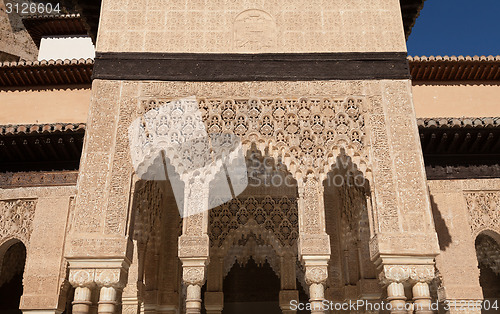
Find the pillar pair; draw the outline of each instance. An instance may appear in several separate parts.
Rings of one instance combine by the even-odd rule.
[[[116,308],[119,302],[117,297],[118,293],[118,289],[114,287],[107,287],[104,286],[100,288],[98,306],[98,314],[111,314],[116,312]],[[92,305],[92,288],[89,286],[79,286],[75,288],[75,294],[73,304],[73,313],[78,314],[86,314],[90,313],[90,309]]]
[[[103,262],[108,268],[84,268],[79,266],[88,266],[96,263],[93,261],[81,261],[70,260],[70,267],[69,282],[75,289],[73,304],[73,313],[78,314],[87,314],[95,312],[93,309],[94,302],[92,292],[95,289],[99,289],[99,297],[97,301],[97,313],[102,314],[111,314],[116,312],[121,300],[121,292],[126,281],[127,271],[130,264],[120,260],[111,260]]]
[[[431,306],[431,299],[429,287],[429,283],[434,277],[434,265],[385,265],[381,274],[382,282],[387,285],[387,299],[390,304],[390,314],[405,314],[409,313],[422,314],[429,314],[433,313]],[[413,304],[408,304],[405,292],[405,286],[412,286]]]

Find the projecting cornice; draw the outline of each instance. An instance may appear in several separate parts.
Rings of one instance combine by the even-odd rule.
[[[82,152],[83,141],[85,130],[85,123],[56,123],[54,124],[4,125],[0,127],[0,172],[9,172],[77,170],[79,166],[80,157]]]
[[[62,85],[73,84],[90,84],[94,62],[92,59],[73,59],[71,60],[27,61],[13,62],[8,62],[0,63],[0,86],[9,87],[32,86]]]
[[[433,82],[442,81],[500,81],[500,56],[450,56],[432,56],[428,57],[424,56],[409,56],[408,60],[410,67],[410,73],[413,81],[429,81]]]

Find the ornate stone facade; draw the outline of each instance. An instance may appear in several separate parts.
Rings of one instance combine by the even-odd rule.
[[[100,75],[93,80],[91,102],[79,172],[20,173],[0,175],[0,230],[0,257],[15,241],[22,241],[28,251],[21,308],[27,311],[90,313],[202,313],[219,314],[230,305],[224,299],[228,280],[236,267],[266,266],[276,278],[274,307],[287,314],[296,313],[291,301],[308,302],[312,314],[325,313],[324,301],[361,300],[374,303],[384,301],[393,306],[391,313],[408,313],[398,307],[409,306],[414,313],[432,313],[432,301],[481,302],[477,258],[498,275],[498,258],[500,187],[499,180],[427,180],[408,75],[396,74],[394,59],[406,54],[398,0],[345,1],[254,0],[186,1],[103,1],[95,70]],[[210,202],[215,178],[227,165],[220,161],[233,153],[232,138],[241,145],[247,168],[248,188],[213,206]],[[182,60],[197,72],[182,80],[148,78],[151,68],[112,73],[100,72],[106,64],[118,65],[129,57],[164,70],[164,60]],[[348,66],[354,72],[346,79],[294,75],[317,65],[318,60]],[[279,63],[272,79],[266,74],[250,74],[252,59],[263,57]],[[215,77],[204,80],[204,60],[216,56]],[[183,136],[196,141],[189,149],[167,145],[184,141]],[[217,135],[225,145],[219,152],[208,145]],[[202,152],[208,150],[214,165],[203,168]],[[475,244],[476,237],[489,236]],[[176,178],[166,175],[172,168]],[[229,173],[221,177],[231,182]]]

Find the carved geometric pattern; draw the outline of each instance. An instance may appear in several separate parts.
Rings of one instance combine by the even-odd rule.
[[[500,191],[476,191],[472,192],[464,192],[464,195],[468,210],[471,229],[474,236],[484,230],[489,229],[500,233]]]
[[[26,245],[28,244],[32,230],[32,224],[34,216],[36,204],[36,200],[8,200],[6,201],[0,201],[0,245],[7,237],[13,237],[19,239]]]
[[[266,196],[263,198],[257,198],[251,197],[234,199],[220,206],[210,210],[210,219],[209,234],[212,247],[222,247],[226,238],[230,232],[246,225],[251,221],[262,227],[267,231],[273,232],[279,240],[282,246],[294,246],[298,237],[298,220],[297,203],[295,198]],[[240,240],[245,241],[245,239]]]
[[[273,150],[272,155],[285,155],[290,157],[291,161],[286,162],[288,167],[292,162],[297,166],[303,166],[313,170],[318,167],[317,160],[322,160],[328,157],[328,153],[343,148],[360,156],[364,162],[368,160],[365,139],[365,107],[361,97],[323,97],[281,98],[271,97],[269,98],[234,99],[214,98],[198,98],[198,104],[206,127],[209,134],[219,134],[226,133],[238,135],[242,140],[243,144],[256,143],[260,150],[267,146]],[[169,99],[142,99],[141,107],[138,113],[141,114],[167,103]],[[159,124],[156,129],[158,134],[169,126]],[[148,134],[153,139],[156,134]]]

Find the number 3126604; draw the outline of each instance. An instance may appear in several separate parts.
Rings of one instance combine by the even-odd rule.
[[[19,3],[14,3],[8,2],[5,4],[6,8],[6,13],[11,14],[9,13],[26,14],[52,14],[56,13],[59,14],[61,10],[60,9],[60,4],[58,3],[54,4],[50,3],[33,3],[29,2]]]

